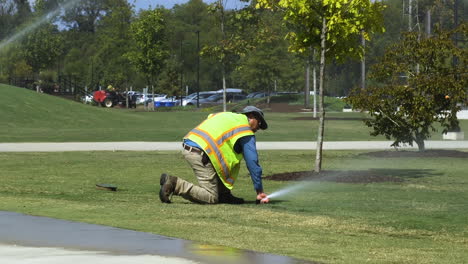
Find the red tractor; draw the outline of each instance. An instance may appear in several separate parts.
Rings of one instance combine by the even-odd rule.
[[[93,100],[99,105],[109,108],[118,105],[122,107],[126,107],[127,98],[126,94],[122,94],[115,91],[101,90],[93,92]],[[129,108],[136,108],[136,100],[135,96],[130,96],[129,94],[128,99],[128,104]]]

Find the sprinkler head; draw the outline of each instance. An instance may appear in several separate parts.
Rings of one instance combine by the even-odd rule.
[[[260,204],[269,203],[270,199],[267,197],[264,198],[260,200],[258,198],[256,201],[256,204]]]

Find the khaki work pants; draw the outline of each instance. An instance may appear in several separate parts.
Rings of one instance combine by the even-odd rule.
[[[185,159],[189,164],[198,180],[198,186],[191,183],[180,178],[178,178],[174,194],[179,195],[188,200],[198,203],[214,204],[219,202],[219,196],[231,192],[224,185],[219,178],[215,169],[209,160],[203,164],[203,154],[193,152],[183,149],[182,153]]]

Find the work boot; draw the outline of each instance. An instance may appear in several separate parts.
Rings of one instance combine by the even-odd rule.
[[[171,203],[170,199],[175,190],[176,185],[177,181],[177,177],[171,176],[164,173],[162,173],[160,179],[160,188],[159,197],[162,203]]]
[[[233,204],[244,204],[244,202],[245,202],[243,198],[239,198],[232,195],[231,192],[227,192],[229,193],[224,193],[219,195],[218,203]]]

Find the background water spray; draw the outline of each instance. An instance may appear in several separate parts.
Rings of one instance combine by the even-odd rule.
[[[0,52],[6,47],[10,44],[22,38],[40,26],[59,14],[63,11],[67,10],[82,1],[80,0],[71,0],[66,2],[62,5],[58,7],[54,10],[42,16],[26,27],[12,36],[1,42],[0,43]]]

